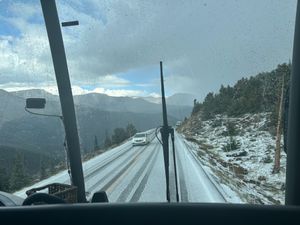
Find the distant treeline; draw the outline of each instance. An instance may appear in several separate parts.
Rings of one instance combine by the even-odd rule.
[[[128,124],[126,128],[115,128],[112,135],[110,137],[107,133],[104,143],[104,147],[107,148],[111,147],[112,146],[117,145],[121,143],[125,140],[131,137],[136,133],[137,133],[137,130],[133,124]]]
[[[45,178],[50,175],[58,171],[57,164],[58,160],[52,156],[38,152],[34,152],[26,149],[22,149],[14,147],[8,146],[0,146],[0,191],[12,192],[20,189],[25,186],[26,186]]]
[[[277,114],[282,82],[284,82],[284,93],[286,93],[289,85],[291,70],[291,64],[284,63],[277,66],[277,68],[270,72],[264,72],[249,78],[243,78],[237,81],[233,87],[229,86],[225,87],[222,84],[218,93],[209,92],[202,103],[198,102],[195,98],[192,114],[201,113],[201,119],[206,120],[211,118],[218,114],[225,114],[234,117],[249,113],[271,112],[271,123],[275,124],[275,119]]]
[[[66,163],[61,158],[53,157],[53,155],[40,154],[42,152],[34,152],[27,149],[19,149],[15,147],[0,146],[0,191],[13,192],[53,175],[61,170],[66,169]],[[137,130],[133,124],[129,124],[124,128],[115,128],[111,136],[106,133],[106,137],[103,145],[99,146],[97,136],[94,136],[94,149],[87,152],[82,151],[83,158],[91,158],[86,156],[99,154],[114,146],[118,145],[135,134]],[[63,151],[62,154],[66,154]]]

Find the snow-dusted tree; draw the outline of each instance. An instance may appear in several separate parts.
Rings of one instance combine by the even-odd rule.
[[[281,92],[279,100],[278,115],[277,123],[276,138],[276,142],[275,155],[273,173],[278,173],[280,169],[280,162],[281,144],[281,132],[282,114],[283,94],[284,92],[284,77],[282,77],[282,85]]]

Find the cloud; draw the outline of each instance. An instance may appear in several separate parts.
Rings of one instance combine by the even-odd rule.
[[[142,91],[136,90],[132,90],[116,89],[114,90],[101,88],[97,88],[90,92],[93,93],[97,93],[106,94],[106,95],[118,97],[123,96],[130,96],[132,97],[143,96],[147,95],[147,93]]]
[[[140,86],[145,93],[151,93],[145,83],[127,79],[119,74],[124,74],[135,69],[157,65],[160,60],[164,60],[166,83],[170,92],[187,92],[192,93],[203,98],[207,92],[217,90],[221,84],[232,84],[238,79],[244,76],[254,75],[259,72],[273,69],[279,63],[286,62],[291,56],[296,2],[287,4],[280,1],[220,1],[214,0],[209,2],[201,0],[182,1],[178,0],[154,1],[146,1],[134,0],[130,1],[112,0],[99,1],[95,0],[79,1],[72,0],[68,1],[57,1],[60,21],[79,20],[80,25],[75,27],[67,27],[62,29],[65,46],[72,83],[77,86],[96,84],[95,87],[102,88],[111,94],[135,94],[125,90]],[[20,35],[0,35],[0,84],[11,82],[18,82],[27,85],[31,83],[42,84],[46,81],[51,82],[55,81],[49,46],[40,6],[31,2],[27,3],[14,3],[7,9],[12,13],[7,19],[1,16],[0,20],[4,20],[19,30]]]
[[[99,87],[91,89],[87,89],[83,87],[74,85],[72,87],[72,91],[73,95],[79,95],[93,93],[105,94],[110,96],[119,97],[123,97],[127,96],[134,97],[144,97],[148,96],[155,97],[160,97],[160,95],[154,92],[150,93],[146,91],[137,90],[123,89],[111,89]],[[36,86],[33,84],[25,86],[21,83],[9,83],[11,84],[0,85],[0,88],[10,92],[18,91],[36,89],[42,89],[54,95],[58,95],[58,89],[56,85],[48,85],[50,84]]]

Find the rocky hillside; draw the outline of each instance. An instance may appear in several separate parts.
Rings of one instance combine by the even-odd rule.
[[[238,117],[231,117],[220,115],[216,115],[211,119],[204,121],[201,118],[200,113],[196,113],[190,118],[184,121],[181,126],[176,129],[185,136],[187,144],[192,145],[197,150],[197,154],[208,171],[217,181],[238,194],[243,202],[254,204],[284,204],[285,176],[286,154],[281,150],[281,166],[279,174],[272,174],[274,164],[275,142],[275,135],[270,133],[270,123],[271,117],[270,113],[245,114]]]

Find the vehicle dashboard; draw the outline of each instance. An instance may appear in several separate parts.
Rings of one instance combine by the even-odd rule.
[[[255,225],[262,224],[299,224],[300,208],[291,206],[268,206],[254,205],[202,203],[149,203],[127,204],[103,203],[92,203],[90,204],[44,205],[40,206],[12,207],[6,207],[0,208],[0,215],[1,221],[7,221],[0,224],[18,224],[22,223],[31,224],[112,224],[116,225],[119,224],[149,224],[163,225],[170,224],[174,225],[179,224],[242,224],[246,225],[255,224]]]

